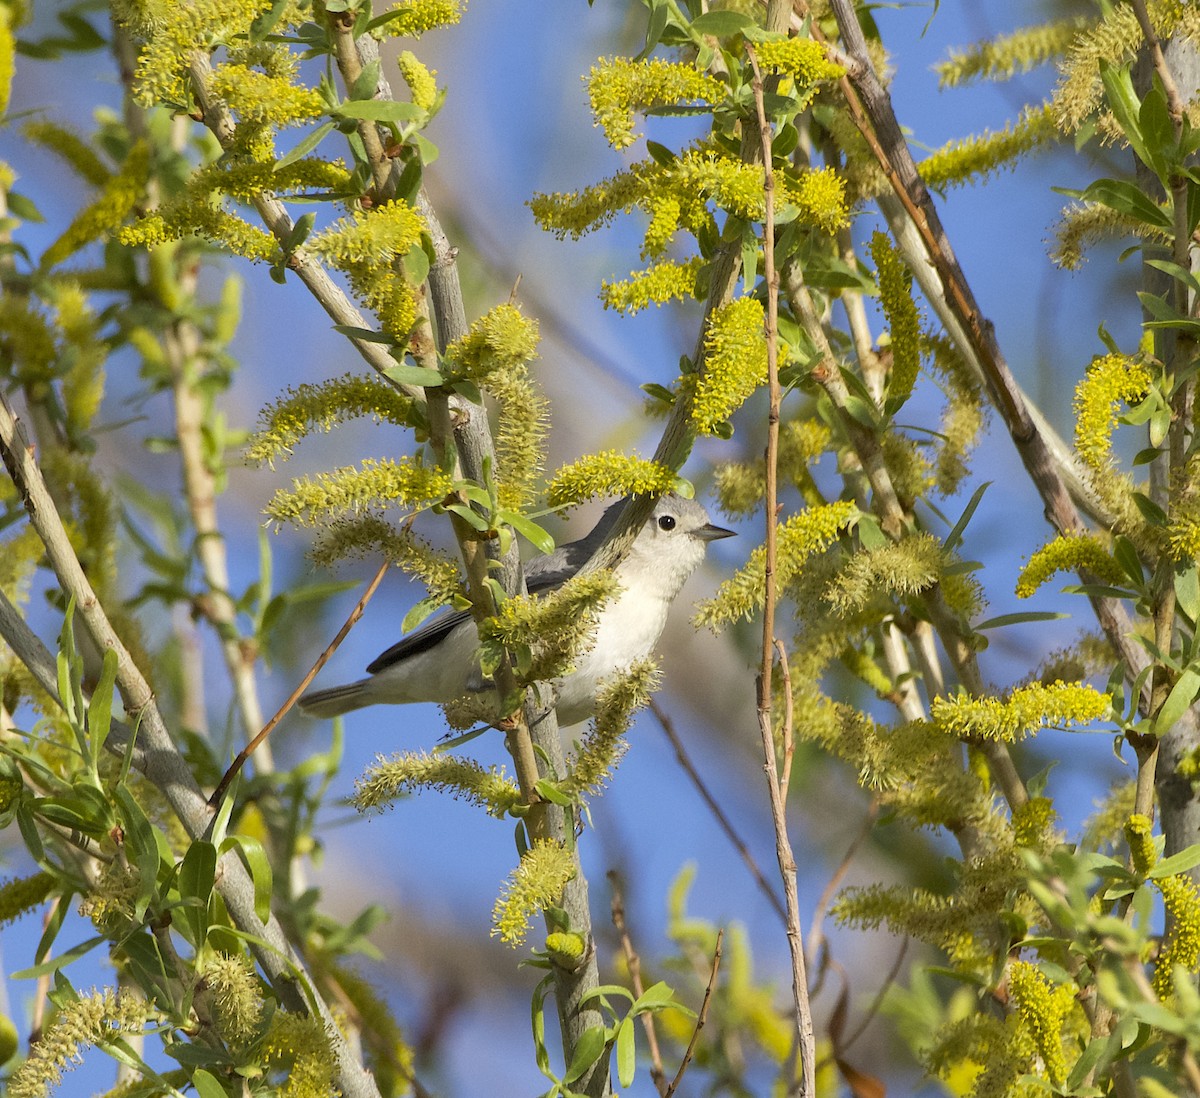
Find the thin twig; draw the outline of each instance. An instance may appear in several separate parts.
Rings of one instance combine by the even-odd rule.
[[[752,86],[758,119],[764,169],[765,208],[763,222],[764,264],[767,289],[766,336],[769,402],[766,461],[766,518],[762,660],[758,681],[758,717],[776,845],[777,859],[784,885],[787,912],[786,929],[792,964],[792,979],[799,1068],[797,1083],[800,1098],[815,1098],[815,1044],[798,901],[796,864],[787,831],[786,814],[778,775],[772,716],[772,678],[777,640],[774,635],[776,592],[776,560],[779,424],[782,395],[778,372],[778,313],[779,279],[774,250],[774,201],[775,181],[772,164],[772,134],[766,112],[762,77],[753,47],[747,42],[746,51],[754,74]]]
[[[884,998],[897,978],[908,950],[911,939],[906,936],[887,975],[877,991],[870,1006],[851,1035],[841,1042],[838,1049],[839,1053],[849,1049],[865,1032],[881,1008]]]
[[[345,639],[352,628],[359,620],[390,566],[390,561],[385,561],[379,568],[365,591],[334,638],[313,664],[309,671],[291,693],[276,713],[241,751],[223,776],[209,799],[209,806],[215,809],[219,806],[228,787],[248,759],[290,710]]]
[[[692,1035],[677,1073],[662,1098],[672,1098],[684,1074],[692,1059],[700,1033],[706,1023],[707,1015],[718,974],[722,952],[722,946],[724,929],[718,929],[710,975],[705,991],[700,1011]]]
[[[775,911],[786,925],[787,914],[784,906],[756,861],[751,851],[698,772],[675,729],[672,720],[655,699],[651,699],[649,707],[675,751],[676,759],[713,815],[719,826],[740,856],[754,880]]]
[[[617,931],[629,971],[632,988],[636,996],[640,998],[645,990],[641,975],[640,957],[633,944],[626,924],[624,903],[619,873],[610,870],[607,875],[611,890],[611,912],[613,925]],[[651,1060],[650,1074],[658,1093],[665,1097],[668,1088],[652,1012],[646,1011],[641,1016]]]

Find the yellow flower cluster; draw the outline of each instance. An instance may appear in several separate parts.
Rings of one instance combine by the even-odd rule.
[[[343,218],[325,231],[308,239],[305,248],[343,270],[358,263],[389,263],[407,254],[421,239],[425,224],[419,213],[404,202],[394,202],[368,210],[354,210],[349,218]]]
[[[684,262],[664,262],[653,265],[645,270],[632,272],[626,281],[604,281],[600,296],[605,308],[612,308],[627,315],[634,315],[651,305],[660,305],[669,301],[694,297],[696,278],[705,261],[700,257],[694,257]]]
[[[809,508],[788,518],[777,530],[775,575],[781,592],[796,579],[808,558],[827,549],[839,535],[856,520],[859,511],[851,501],[838,501],[833,503]],[[763,606],[766,554],[765,546],[759,546],[752,553],[746,565],[731,578],[723,583],[714,597],[700,604],[694,620],[697,625],[705,625],[716,631],[733,621],[749,618]]]
[[[981,42],[963,51],[952,51],[947,60],[936,64],[933,69],[938,75],[940,88],[962,86],[976,79],[1005,80],[1052,60],[1066,52],[1079,34],[1088,25],[1086,20],[1076,18],[1059,20],[1023,28]]]
[[[9,1078],[7,1093],[10,1098],[43,1098],[61,1082],[63,1071],[81,1062],[83,1049],[128,1034],[140,1033],[147,1019],[153,1016],[154,1008],[137,995],[106,988],[62,1005],[53,1023],[30,1051],[28,1057]]]
[[[678,196],[668,192],[650,195],[645,203],[650,216],[650,221],[645,233],[641,250],[644,257],[651,258],[663,255],[671,242],[681,222],[682,208]]]
[[[108,179],[99,198],[77,214],[63,234],[49,246],[43,254],[41,262],[44,267],[52,266],[94,241],[118,231],[144,194],[150,170],[150,152],[147,142],[139,141],[131,147],[120,171]]]
[[[445,357],[453,367],[453,375],[485,380],[491,373],[508,371],[536,357],[540,336],[539,323],[527,317],[514,305],[504,304],[494,308],[473,323],[468,333],[447,347]]]
[[[417,106],[427,111],[432,109],[436,102],[438,91],[436,80],[436,70],[429,70],[410,50],[403,50],[397,60],[399,70],[410,91],[412,102]]]
[[[565,884],[576,875],[576,863],[571,853],[562,843],[549,839],[537,839],[522,857],[519,864],[510,876],[494,906],[492,934],[514,948],[524,942],[533,915],[560,901]]]
[[[704,340],[704,364],[701,374],[686,376],[683,383],[693,385],[691,412],[692,425],[699,434],[711,434],[767,380],[768,369],[763,306],[755,297],[741,297],[712,311]]]
[[[271,464],[276,458],[289,456],[299,441],[315,430],[328,432],[337,424],[354,418],[371,417],[378,423],[389,422],[398,425],[413,425],[414,401],[377,376],[346,375],[317,384],[304,384],[288,390],[284,396],[261,411],[258,429],[248,444],[245,455],[250,462]]]
[[[1076,989],[1072,984],[1052,985],[1046,976],[1033,964],[1017,961],[1009,966],[1008,981],[1010,996],[1020,1030],[1033,1045],[1045,1068],[1046,1075],[1053,1086],[1061,1087],[1067,1077],[1068,1067],[1063,1045],[1067,1018],[1076,1007]]]
[[[547,488],[547,502],[553,508],[572,506],[598,496],[629,495],[658,495],[673,489],[677,476],[667,467],[652,460],[610,450],[588,455],[559,469],[555,474]]]
[[[930,187],[941,190],[949,186],[981,179],[992,172],[1009,165],[1022,155],[1039,147],[1056,142],[1059,136],[1050,104],[1046,103],[1039,107],[1025,108],[1016,121],[999,132],[990,132],[949,143],[926,157],[919,166],[922,177]]]
[[[610,777],[628,745],[625,737],[633,713],[647,704],[662,679],[655,660],[647,658],[639,661],[605,681],[597,692],[595,716],[568,775],[558,786],[565,795],[573,798],[597,792]]]
[[[617,593],[618,585],[611,571],[595,571],[576,575],[554,591],[541,596],[510,597],[503,602],[496,616],[481,623],[479,629],[484,666],[488,666],[489,656],[498,662],[502,652],[511,652],[516,671],[523,682],[532,683],[553,679],[570,672],[575,658],[593,644],[599,613],[605,602]]]
[[[128,0],[119,6],[118,19],[136,36],[145,38],[135,71],[134,94],[140,105],[148,107],[158,103],[185,104],[189,101],[188,74],[191,59],[196,52],[210,53],[217,46],[231,43],[248,35],[253,22],[269,5],[261,0],[208,0],[203,4],[164,2],[160,0]]]
[[[1021,598],[1029,598],[1056,573],[1069,570],[1083,570],[1104,583],[1117,584],[1129,581],[1097,535],[1077,533],[1056,537],[1033,554],[1019,575],[1016,586],[1016,595]]]
[[[399,0],[386,14],[390,17],[379,26],[379,31],[393,37],[418,38],[427,31],[455,24],[461,20],[462,6],[458,0]]]
[[[515,783],[505,776],[503,769],[485,768],[475,761],[444,754],[434,755],[419,752],[394,756],[390,759],[380,759],[356,781],[353,803],[360,812],[383,809],[402,796],[418,793],[426,789],[437,789],[483,808],[491,815],[501,818],[522,801],[521,793]]]
[[[911,292],[912,275],[885,233],[875,231],[870,242],[870,252],[875,263],[882,307],[888,324],[893,361],[887,391],[888,409],[897,410],[907,401],[916,383],[920,364],[920,336],[919,313]]]
[[[239,1050],[250,1042],[258,1033],[264,1005],[262,987],[256,976],[253,964],[245,956],[216,953],[208,955],[199,968],[213,1021],[222,1039]]]
[[[1135,404],[1146,396],[1152,381],[1149,371],[1141,361],[1119,354],[1111,353],[1094,359],[1076,389],[1074,404],[1076,416],[1075,443],[1080,457],[1089,468],[1100,473],[1107,471],[1111,461],[1111,435],[1117,424],[1116,409],[1121,404]]]
[[[231,252],[255,262],[273,261],[280,252],[274,236],[200,197],[165,208],[159,213],[150,215],[120,230],[116,237],[125,246],[152,248],[190,236],[197,236],[225,247]]]
[[[659,58],[637,61],[618,57],[599,60],[587,79],[592,110],[597,125],[603,128],[610,145],[619,150],[634,142],[634,112],[666,105],[698,101],[714,105],[724,97],[727,88],[720,81],[699,71],[689,64],[670,62]]]
[[[0,924],[6,924],[19,918],[46,899],[55,883],[53,878],[49,873],[42,871],[27,877],[12,879],[0,884]],[[17,792],[22,788],[18,781]]]
[[[1033,683],[1016,689],[1005,700],[995,697],[972,698],[966,695],[936,698],[931,707],[931,720],[942,733],[958,738],[1013,742],[1044,727],[1087,723],[1103,717],[1110,711],[1111,703],[1108,696],[1085,684],[1056,682],[1052,684]]]
[[[448,474],[412,458],[404,457],[398,460],[364,461],[360,468],[347,467],[334,472],[294,481],[292,490],[279,490],[264,511],[275,522],[291,522],[298,525],[311,525],[344,512],[360,512],[396,502],[409,507],[422,507],[443,499],[451,490],[452,481]]]
[[[258,125],[265,124],[280,127],[299,124],[321,116],[328,110],[328,105],[318,92],[310,88],[298,86],[288,79],[271,76],[241,64],[226,63],[216,68],[211,80],[211,90],[233,110],[241,120]]]
[[[803,172],[795,183],[784,176],[786,200],[799,208],[803,221],[828,233],[833,233],[849,224],[849,207],[847,202],[845,182],[833,168],[822,168]]]
[[[283,1072],[284,1081],[276,1092],[279,1098],[325,1098],[335,1092],[334,1081],[337,1069],[337,1061],[328,1030],[319,1015],[302,1015],[277,1009],[260,1044],[260,1054],[274,1072]]]
[[[869,550],[861,549],[850,558],[826,590],[826,598],[839,614],[846,615],[861,609],[880,596],[893,595],[912,596],[930,587],[938,580],[946,563],[946,556],[939,541],[929,533],[919,532],[896,543],[889,543]]]
[[[836,80],[845,74],[845,68],[827,59],[824,47],[811,39],[800,37],[789,37],[760,42],[754,46],[760,66],[791,75],[798,85],[806,87],[825,80]]]

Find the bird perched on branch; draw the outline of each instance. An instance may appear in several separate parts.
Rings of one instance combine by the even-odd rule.
[[[576,724],[592,715],[599,683],[651,653],[663,630],[670,605],[702,560],[708,543],[734,534],[714,524],[698,502],[669,494],[659,500],[622,561],[613,570],[619,589],[599,612],[594,643],[575,659],[573,670],[555,682],[559,724]],[[481,672],[476,624],[467,612],[444,612],[387,649],[368,666],[369,676],[352,683],[306,693],[298,702],[304,713],[326,719],[374,704],[445,703],[492,688]],[[590,534],[531,561],[525,571],[528,591],[533,595],[553,590],[578,573],[597,550],[616,521],[624,503],[610,505]]]

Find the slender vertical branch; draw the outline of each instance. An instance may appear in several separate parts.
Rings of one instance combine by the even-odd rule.
[[[747,54],[753,70],[753,88],[763,157],[765,202],[763,238],[765,275],[767,287],[766,334],[769,402],[766,460],[766,509],[764,608],[761,663],[758,679],[758,717],[779,867],[784,884],[787,915],[787,935],[792,964],[793,997],[800,1067],[797,1093],[803,1098],[815,1097],[815,1043],[799,910],[796,864],[787,832],[786,813],[776,761],[772,709],[772,685],[776,642],[774,627],[777,594],[775,572],[777,555],[779,422],[782,393],[778,375],[778,313],[779,279],[774,250],[774,174],[772,169],[771,130],[765,107],[763,82],[753,47],[747,44]]]

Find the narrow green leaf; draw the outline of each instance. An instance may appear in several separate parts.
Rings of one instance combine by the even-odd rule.
[[[422,387],[438,387],[444,384],[445,378],[438,371],[415,366],[407,363],[398,363],[387,368],[384,372],[389,379],[403,385]]]
[[[192,1075],[191,1081],[196,1090],[198,1098],[228,1098],[226,1091],[212,1074],[203,1068],[197,1068]]]
[[[1165,735],[1179,720],[1191,706],[1200,692],[1200,672],[1190,666],[1181,673],[1154,719],[1152,727],[1152,734],[1159,736]]]
[[[321,143],[324,139],[336,126],[335,122],[329,120],[307,134],[290,150],[275,162],[272,168],[272,172],[277,172],[304,157]]]
[[[197,949],[204,943],[208,929],[208,906],[213,886],[217,861],[216,849],[211,843],[198,839],[191,844],[180,866],[177,882],[177,886],[182,902],[181,915],[191,934],[192,943]]]
[[[105,650],[101,671],[88,708],[88,722],[90,757],[90,762],[93,773],[97,769],[104,744],[110,732],[113,697],[118,664],[118,658],[115,651],[110,648]]]
[[[544,554],[548,554],[554,551],[555,545],[553,537],[539,525],[523,515],[508,511],[501,511],[498,516],[499,521],[508,523],[540,551]]]
[[[332,329],[350,338],[358,341],[388,345],[393,345],[395,341],[388,335],[380,331],[348,325],[334,325]]]
[[[564,1082],[569,1083],[579,1079],[604,1054],[607,1044],[607,1030],[602,1024],[586,1028],[578,1039],[569,1065],[563,1077]]]
[[[692,31],[698,34],[722,38],[744,33],[749,28],[755,26],[754,20],[748,15],[733,11],[711,11],[701,14],[689,24]]]
[[[1157,880],[1185,872],[1200,864],[1200,842],[1191,845],[1171,856],[1163,859],[1156,864],[1146,875],[1148,879]]]
[[[627,1015],[619,1025],[616,1038],[616,1055],[618,1079],[622,1087],[628,1089],[632,1084],[635,1076],[636,1064],[636,1053],[635,1034],[632,1017]]]
[[[1019,612],[997,616],[974,625],[975,631],[983,631],[1021,623],[1057,620],[1069,617],[1066,613],[1043,611],[1030,611],[1026,612]]]
[[[960,517],[944,540],[944,546],[947,551],[953,551],[961,541],[966,528],[978,507],[986,491],[993,482],[988,481],[981,484],[972,495]]]
[[[88,953],[106,940],[103,936],[97,935],[82,942],[60,954],[40,964],[12,973],[10,979],[32,979],[51,974]]]
[[[557,788],[556,784],[546,779],[539,779],[535,784],[535,789],[541,798],[564,808],[571,807],[573,803],[572,799]]]
[[[256,915],[265,923],[269,918],[271,913],[271,901],[273,884],[272,869],[264,847],[260,841],[247,835],[234,835],[226,838],[219,847],[222,856],[231,849],[237,850],[250,873],[254,886]]]
[[[416,104],[391,100],[348,100],[338,105],[334,112],[338,117],[380,122],[414,121],[425,117],[427,112]]]

